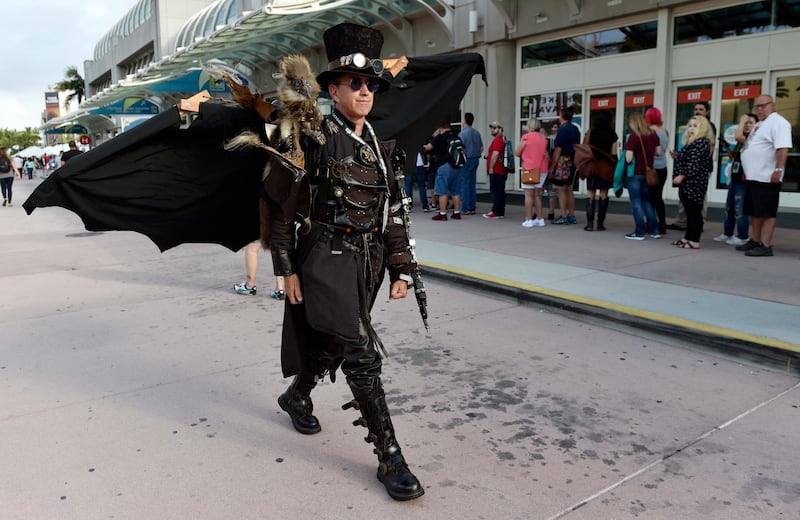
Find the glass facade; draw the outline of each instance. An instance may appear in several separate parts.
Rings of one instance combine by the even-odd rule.
[[[97,43],[94,50],[94,60],[99,60],[110,51],[115,37],[123,38],[128,36],[151,18],[154,13],[154,0],[139,0]]]
[[[657,42],[657,21],[643,23],[615,28],[542,43],[533,44],[522,47],[522,69],[553,64],[613,55],[650,49],[655,49]]]
[[[800,27],[800,0],[773,0],[755,2],[685,15],[677,16],[674,23],[673,43],[677,45],[760,33],[796,27]]]
[[[777,78],[775,94],[775,108],[777,112],[787,119],[792,126],[792,142],[793,146],[789,151],[782,189],[785,192],[800,192],[800,75],[779,75]]]

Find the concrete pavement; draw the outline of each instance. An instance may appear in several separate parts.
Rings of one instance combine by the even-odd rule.
[[[534,301],[679,337],[717,347],[734,355],[752,356],[784,365],[796,372],[800,353],[800,334],[796,325],[800,302],[800,278],[794,274],[800,265],[800,229],[779,227],[775,235],[775,256],[766,258],[746,257],[731,246],[711,240],[722,231],[721,223],[711,221],[706,225],[700,250],[678,249],[670,243],[683,234],[673,230],[659,239],[648,239],[642,242],[626,240],[623,235],[633,229],[632,216],[624,214],[610,214],[606,222],[607,231],[584,232],[585,216],[578,212],[578,225],[548,225],[543,228],[523,228],[524,210],[518,205],[508,205],[505,220],[487,220],[478,215],[465,217],[460,221],[431,221],[430,213],[412,212],[420,262],[430,274],[468,285],[478,286],[524,300]],[[479,210],[488,211],[490,204],[479,204]]]
[[[621,238],[630,225],[627,217],[613,216],[604,235],[571,228],[522,229],[513,215],[498,223],[478,218],[442,223],[428,221],[430,214],[413,214],[421,262],[464,285],[460,287],[428,276],[431,332],[423,330],[414,303],[379,300],[372,315],[390,353],[384,369],[389,406],[409,463],[427,489],[424,498],[408,503],[392,502],[375,478],[375,460],[361,430],[350,425],[356,416],[339,408],[350,397],[343,381],[321,383],[313,398],[324,430],[315,436],[298,436],[274,400],[287,384],[279,372],[281,304],[269,298],[268,258],[263,254],[257,297],[236,296],[230,287],[243,276],[243,257],[216,246],[186,245],[161,254],[149,240],[128,232],[86,233],[75,216],[57,208],[38,210],[29,218],[20,207],[30,185],[17,181],[16,207],[0,210],[0,330],[0,498],[4,519],[224,519],[381,517],[386,520],[417,519],[793,518],[800,503],[800,486],[794,456],[800,449],[800,388],[794,367],[778,369],[687,346],[684,336],[654,334],[634,312],[647,288],[628,287],[628,282],[655,282],[693,288],[696,294],[676,293],[678,309],[700,303],[706,292],[796,308],[798,296],[789,286],[797,257],[781,229],[774,259],[756,259],[733,272],[759,275],[772,296],[761,299],[696,258],[703,253],[738,266],[739,255],[713,245],[697,252],[677,251],[663,240],[632,243]],[[598,310],[572,320],[579,296],[594,301],[608,294],[621,300],[619,314],[632,316],[629,325],[618,326]],[[699,316],[678,313],[662,302],[662,314],[671,319],[689,315],[689,333],[703,323]],[[473,282],[487,285],[480,291],[463,290]],[[594,288],[594,296],[578,293],[584,285]],[[620,287],[603,285],[613,274]]]

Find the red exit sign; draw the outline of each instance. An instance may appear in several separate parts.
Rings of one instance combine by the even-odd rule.
[[[723,99],[750,99],[755,98],[761,95],[760,85],[747,85],[743,86],[725,87],[723,90]]]
[[[710,101],[711,97],[711,89],[699,89],[695,90],[687,90],[679,92],[678,99],[678,103],[682,104],[691,103],[696,103],[704,101]]]

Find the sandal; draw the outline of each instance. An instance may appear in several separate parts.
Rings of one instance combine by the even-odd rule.
[[[677,247],[681,247],[687,242],[685,239],[681,238],[672,242],[672,245],[679,246]]]
[[[678,246],[679,248],[684,249],[700,249],[700,245],[694,246],[691,242],[687,241],[682,244],[683,245]]]

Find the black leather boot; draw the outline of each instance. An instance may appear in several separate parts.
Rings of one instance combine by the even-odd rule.
[[[292,421],[294,428],[300,433],[309,435],[317,433],[321,431],[321,426],[317,418],[312,414],[313,410],[313,405],[310,395],[311,390],[316,386],[316,380],[315,376],[302,373],[297,375],[292,383],[286,391],[278,397],[278,403],[281,408],[288,413]]]
[[[597,220],[597,230],[600,231],[606,230],[604,223],[606,216],[609,204],[609,198],[602,199],[602,197],[599,201],[598,215]]]
[[[355,408],[361,412],[362,417],[354,422],[356,426],[360,425],[369,428],[369,436],[364,440],[375,445],[374,453],[378,456],[379,464],[377,474],[378,480],[383,483],[389,495],[395,500],[402,501],[416,499],[424,494],[424,490],[419,481],[410,471],[397,442],[389,413],[380,379],[375,378],[369,387],[361,387],[349,381],[354,396],[354,400],[343,405],[342,409]]]
[[[584,228],[585,231],[594,231],[595,200],[593,198],[591,199],[587,198],[586,202],[586,206],[587,224]]]

